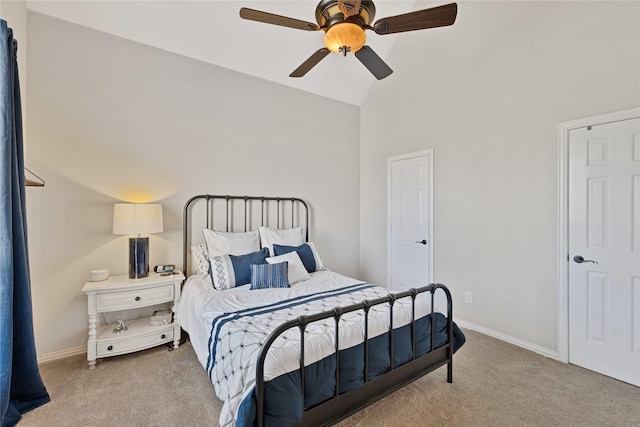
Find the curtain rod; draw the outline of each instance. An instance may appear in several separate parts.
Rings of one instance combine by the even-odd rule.
[[[26,172],[28,172],[36,178],[38,180],[35,180],[28,178],[25,173],[25,186],[38,187],[44,187],[45,185],[45,181],[37,175],[31,171],[25,166],[24,168]]]

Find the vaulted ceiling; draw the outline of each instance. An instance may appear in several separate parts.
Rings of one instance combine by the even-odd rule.
[[[301,0],[291,1],[210,0],[190,1],[169,0],[165,1],[68,1],[49,0],[45,1],[27,1],[28,10],[48,15],[77,24],[243,73],[355,105],[361,105],[372,85],[386,84],[386,80],[395,78],[393,74],[385,80],[377,81],[351,53],[346,58],[332,53],[302,78],[289,78],[289,74],[314,52],[323,46],[324,31],[310,32],[244,20],[239,17],[239,9],[243,6],[315,23],[316,1]],[[452,1],[375,0],[376,19],[445,4]],[[380,36],[368,30],[367,42],[392,68],[402,66],[387,60],[396,39],[404,34]],[[432,31],[451,31],[455,26],[420,31],[420,37],[429,38]]]

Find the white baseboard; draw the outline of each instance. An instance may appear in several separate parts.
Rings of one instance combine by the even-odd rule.
[[[509,343],[555,360],[559,360],[558,352],[528,342],[472,323],[456,318],[455,321],[458,326],[464,329],[470,329],[478,332]],[[39,364],[81,354],[86,354],[87,345],[77,347],[55,352],[39,355],[37,358]]]
[[[37,357],[38,364],[60,359],[81,354],[86,354],[87,348],[86,344],[83,346],[77,347],[59,351],[45,354],[39,355]]]
[[[560,360],[559,357],[558,352],[540,346],[496,331],[456,318],[455,323],[461,328],[473,330],[478,332],[506,342],[531,351],[546,357],[556,360]]]

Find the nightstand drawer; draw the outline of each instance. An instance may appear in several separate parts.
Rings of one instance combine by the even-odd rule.
[[[163,343],[173,341],[174,333],[173,325],[169,325],[169,327],[164,329],[160,329],[156,332],[140,336],[135,336],[128,338],[99,342],[97,344],[97,357],[106,357],[123,354],[144,349],[162,344]]]
[[[174,285],[166,285],[152,288],[112,293],[96,294],[96,307],[98,312],[121,310],[148,306],[174,300]]]

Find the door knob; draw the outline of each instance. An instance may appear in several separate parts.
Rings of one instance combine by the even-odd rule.
[[[580,255],[577,255],[573,257],[574,262],[579,263],[586,263],[584,262],[598,264],[598,262],[593,260],[588,260],[584,259],[584,257]]]
[[[421,243],[419,244],[427,245],[427,241],[428,240],[424,239],[420,241],[416,241],[416,243]]]

